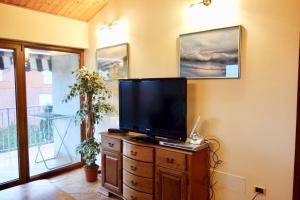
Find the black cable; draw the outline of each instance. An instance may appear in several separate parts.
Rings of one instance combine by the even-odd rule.
[[[220,149],[221,145],[219,141],[217,139],[213,138],[207,138],[204,140],[208,143],[209,147],[208,146],[209,150],[210,157],[209,162],[209,166],[211,170],[211,172],[209,175],[208,185],[209,191],[209,200],[215,200],[215,195],[214,186],[218,183],[216,182],[217,181],[213,182],[214,175],[215,177],[216,169],[219,168],[217,167],[223,163],[223,162],[219,157],[219,155],[217,154]],[[255,200],[259,194],[260,193],[256,193],[254,197],[250,200]],[[214,151],[212,145],[214,144],[218,145],[217,146]]]
[[[215,171],[220,164],[222,164],[223,161],[219,159],[218,152],[220,149],[221,144],[220,143],[217,139],[211,138],[207,139],[205,139],[209,146],[209,151],[210,157],[209,162],[209,166],[211,170],[211,172],[209,175],[208,180],[209,196],[209,200],[215,200],[215,193],[214,188],[217,183],[216,181],[214,182],[213,183],[213,179],[215,175]],[[213,151],[213,147],[212,147],[214,143],[218,146]]]
[[[256,198],[259,194],[260,193],[256,193],[255,196],[250,200],[255,200]]]

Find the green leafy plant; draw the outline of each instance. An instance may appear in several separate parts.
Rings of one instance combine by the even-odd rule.
[[[81,154],[83,158],[86,162],[87,167],[88,166],[92,166],[95,165],[97,155],[100,153],[100,145],[96,142],[94,137],[93,137],[86,140],[85,140],[80,144],[76,147],[76,153]]]
[[[100,144],[96,142],[95,137],[94,139],[95,124],[97,124],[102,120],[104,115],[111,112],[115,111],[114,107],[107,101],[111,97],[111,93],[106,87],[103,75],[99,73],[94,71],[90,71],[85,67],[72,72],[75,76],[76,81],[73,85],[69,86],[70,90],[64,99],[63,102],[67,103],[74,98],[80,96],[82,99],[80,109],[76,113],[76,122],[84,123],[86,126],[86,139],[81,144],[76,147],[76,152],[82,154],[83,158],[86,162],[87,166],[95,165],[96,157],[100,151]]]

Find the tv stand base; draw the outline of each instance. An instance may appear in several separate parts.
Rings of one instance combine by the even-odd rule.
[[[127,137],[131,140],[134,140],[135,141],[148,143],[155,144],[159,144],[159,140],[155,138],[155,136],[144,135],[140,135],[138,136],[131,136]]]

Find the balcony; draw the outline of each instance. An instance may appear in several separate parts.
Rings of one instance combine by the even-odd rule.
[[[53,112],[49,110],[52,106],[45,107],[43,106],[32,106],[27,108],[28,122],[28,133],[29,151],[30,173],[31,176],[46,172],[56,168],[60,167],[80,161],[80,157],[75,155],[73,147],[69,147],[61,143],[62,138],[64,134],[63,131],[69,131],[75,126],[71,123],[71,119],[63,119],[61,118],[56,122],[61,124],[54,124],[53,120],[49,121],[34,117],[40,114]],[[19,177],[18,164],[17,138],[16,117],[16,108],[5,108],[0,110],[0,170],[0,183],[2,183],[16,179]],[[65,129],[59,133],[61,128]],[[67,130],[66,130],[65,126],[69,126]]]

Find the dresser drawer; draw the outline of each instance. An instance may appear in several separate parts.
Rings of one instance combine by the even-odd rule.
[[[123,196],[124,196],[126,200],[153,200],[153,196],[149,194],[139,192],[134,190],[130,188],[124,184],[123,185]]]
[[[152,147],[148,147],[131,144],[124,141],[123,144],[123,154],[130,158],[134,158],[132,159],[148,162],[153,162],[153,149]]]
[[[186,159],[185,154],[180,153],[166,150],[162,149],[157,149],[156,152],[156,163],[157,165],[162,166],[168,168],[180,170],[185,170],[186,168]]]
[[[123,168],[127,170],[129,172],[136,175],[148,178],[153,178],[153,164],[140,161],[137,161],[129,158],[125,156],[123,156]]]
[[[146,193],[151,194],[153,193],[153,179],[141,177],[134,175],[130,173],[125,170],[123,170],[123,183],[135,190]]]
[[[119,139],[114,138],[107,136],[102,136],[101,141],[101,145],[104,150],[112,151],[121,152],[121,140]]]

